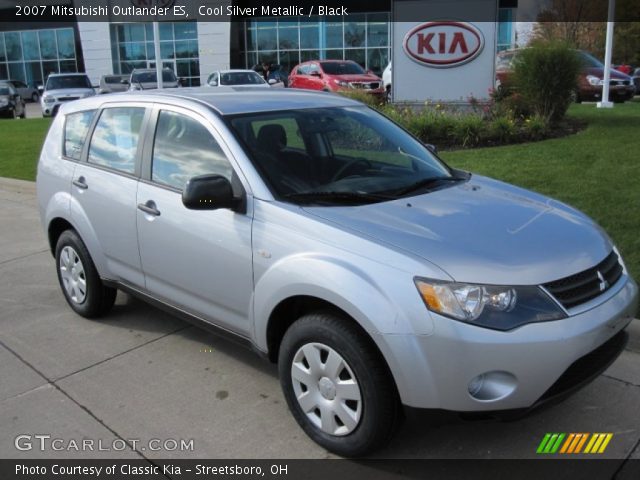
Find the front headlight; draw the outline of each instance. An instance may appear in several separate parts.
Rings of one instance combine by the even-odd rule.
[[[335,83],[339,86],[344,87],[348,87],[350,86],[348,82],[341,80],[337,80],[336,78]]]
[[[602,79],[596,76],[590,75],[589,74],[586,78],[589,84],[593,86],[600,86],[604,83]]]
[[[500,286],[480,285],[445,282],[416,278],[415,283],[422,298],[428,309],[436,313],[477,326],[499,330],[510,330],[529,323],[548,321],[566,318],[564,311],[540,288],[536,286]]]
[[[44,95],[43,99],[44,103],[52,103],[56,100],[53,97]]]
[[[0,106],[4,107],[4,106],[8,105],[9,102],[8,101],[6,98],[0,98]]]

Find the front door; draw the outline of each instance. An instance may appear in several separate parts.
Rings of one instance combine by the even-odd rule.
[[[213,323],[241,334],[250,334],[249,316],[253,287],[251,237],[252,219],[250,215],[237,213],[227,209],[213,210],[189,210],[182,204],[181,193],[188,179],[198,175],[216,173],[232,180],[234,172],[213,130],[204,119],[188,111],[173,107],[159,108],[152,151],[148,168],[148,180],[140,183],[137,196],[137,222],[140,252],[147,290],[156,297]]]

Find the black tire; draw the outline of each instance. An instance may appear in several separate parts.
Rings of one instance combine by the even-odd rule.
[[[327,450],[345,457],[357,457],[365,455],[387,444],[397,429],[402,411],[395,385],[387,366],[371,339],[349,320],[328,312],[319,312],[303,316],[292,324],[286,332],[280,346],[278,366],[281,384],[288,405],[295,419],[309,437]],[[353,374],[360,391],[362,405],[358,423],[349,433],[339,436],[326,433],[307,416],[297,399],[291,374],[294,359],[301,348],[309,344],[320,344],[329,347],[339,354]],[[333,402],[325,396],[322,402]],[[329,362],[325,359],[323,369]],[[320,385],[321,380],[313,377]],[[334,422],[340,419],[334,415]],[[343,368],[341,375],[346,372]],[[312,412],[319,412],[318,408]]]
[[[32,102],[36,103],[37,102],[39,101],[39,96],[37,92],[34,92],[31,97]]]
[[[21,119],[25,119],[26,117],[26,107],[24,103],[22,105],[22,112],[20,116]]]
[[[85,244],[74,230],[66,230],[60,236],[55,249],[56,271],[61,289],[69,306],[78,314],[87,318],[95,318],[105,314],[111,309],[115,301],[117,290],[104,285],[101,280]],[[83,268],[83,277],[86,285],[84,297],[74,299],[65,286],[61,265],[61,260],[65,247],[69,247],[73,250],[66,250],[75,252]]]

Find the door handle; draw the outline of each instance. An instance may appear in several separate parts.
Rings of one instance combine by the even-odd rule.
[[[84,177],[82,176],[75,180],[73,181],[73,185],[83,190],[88,189],[88,185],[87,185]]]
[[[157,209],[154,202],[150,200],[145,203],[139,203],[137,207],[140,210],[147,214],[154,216],[160,216],[161,212]]]

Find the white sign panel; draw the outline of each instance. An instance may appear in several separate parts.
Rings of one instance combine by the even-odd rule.
[[[417,0],[413,1],[394,1],[393,10],[392,95],[395,102],[412,102],[437,101],[466,103],[471,96],[481,101],[487,99],[495,83],[495,66],[497,22],[474,22],[466,19],[473,19],[473,11],[482,11],[477,17],[485,19],[491,17],[487,12],[494,12],[497,21],[497,0]],[[407,18],[415,18],[416,22],[394,21]],[[465,20],[460,19],[460,12],[465,12]]]

